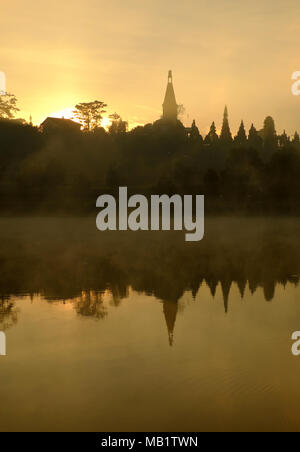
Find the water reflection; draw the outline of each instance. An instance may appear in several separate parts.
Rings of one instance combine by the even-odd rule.
[[[3,331],[7,329],[17,323],[18,317],[18,310],[15,305],[15,303],[11,300],[10,296],[5,297],[3,295],[0,299],[0,331]]]
[[[0,289],[0,330],[4,330],[14,325],[19,320],[13,297],[21,294],[40,295],[49,302],[71,300],[78,315],[102,320],[109,314],[102,297],[109,291],[114,306],[118,307],[124,298],[128,298],[129,289],[152,296],[163,303],[163,313],[168,331],[169,345],[173,344],[175,327],[178,310],[178,302],[186,291],[190,291],[195,299],[201,285],[209,286],[212,297],[215,297],[217,286],[221,286],[225,314],[230,310],[230,293],[233,283],[237,285],[242,300],[247,285],[253,295],[259,287],[263,288],[265,300],[269,302],[273,299],[277,285],[298,284],[300,269],[300,221],[276,219],[240,219],[219,218],[206,220],[206,234],[204,240],[198,243],[187,243],[182,240],[181,233],[97,233],[92,219],[51,219],[1,220],[0,232],[3,239],[0,250],[0,270],[1,274]]]

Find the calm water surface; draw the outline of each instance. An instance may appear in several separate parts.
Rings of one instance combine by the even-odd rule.
[[[186,244],[181,233],[148,233],[102,234],[95,231],[94,219],[37,219],[4,219],[0,221],[1,244],[0,249],[0,328],[7,335],[7,357],[0,356],[0,430],[186,431],[221,430],[300,430],[300,359],[291,354],[291,333],[300,329],[300,289],[297,282],[300,269],[300,220],[262,219],[207,219],[205,240],[197,244]]]

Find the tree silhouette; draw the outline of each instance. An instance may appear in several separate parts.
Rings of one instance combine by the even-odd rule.
[[[265,118],[264,123],[264,127],[262,132],[264,143],[264,145],[267,150],[273,150],[276,148],[277,144],[277,138],[274,119],[270,116],[269,116]]]
[[[226,105],[225,107],[223,121],[222,128],[220,136],[220,141],[224,143],[231,143],[232,141],[232,137],[229,124],[228,115],[228,110]]]
[[[206,195],[220,196],[220,182],[218,174],[216,171],[210,168],[206,173],[203,180],[204,184],[204,191]]]
[[[237,135],[236,135],[234,140],[236,144],[241,145],[243,145],[247,143],[247,138],[243,121],[242,119]]]
[[[278,137],[279,145],[282,147],[288,146],[290,142],[290,138],[287,135],[285,129],[283,133],[283,134]]]
[[[276,137],[275,123],[273,118],[271,116],[267,116],[264,121],[263,135],[264,139],[264,140]]]
[[[115,113],[109,115],[109,118],[113,120],[111,121],[117,121],[121,119],[120,115],[115,112]]]
[[[260,149],[262,145],[263,140],[262,139],[259,135],[256,129],[252,123],[248,136],[248,142],[249,146],[255,149]]]
[[[106,106],[102,101],[77,104],[75,112],[86,130],[94,133],[83,133],[69,125],[67,121],[59,120],[66,124],[66,130],[54,130],[52,134],[12,119],[17,108],[15,96],[1,97],[2,107],[0,125],[0,163],[1,173],[0,196],[0,209],[1,213],[45,212],[88,213],[93,211],[96,195],[104,189],[114,194],[119,186],[126,185],[131,193],[141,192],[146,194],[207,193],[207,208],[209,212],[244,212],[261,213],[270,212],[300,214],[300,139],[297,131],[291,139],[285,131],[277,136],[274,121],[270,116],[266,118],[263,129],[258,132],[252,123],[247,140],[243,120],[233,142],[229,125],[227,108],[225,107],[221,139],[219,138],[213,121],[204,142],[194,120],[191,127],[185,127],[181,121],[169,124],[161,120],[127,131],[127,124],[117,112],[109,116],[112,122],[108,132],[104,128],[98,127]]]
[[[80,122],[83,126],[85,131],[90,131],[96,128],[100,125],[102,118],[102,114],[106,112],[105,108],[108,106],[104,102],[95,100],[96,101],[85,103],[80,103],[75,106],[75,110],[73,112],[75,116]]]
[[[204,142],[206,143],[204,144],[212,144],[217,142],[218,140],[218,136],[216,132],[216,127],[214,122],[213,122],[210,128],[210,130],[206,137],[205,138]]]
[[[116,112],[110,115],[109,116],[109,117],[112,121],[112,123],[110,127],[109,126],[109,131],[111,134],[115,134],[124,133],[127,131],[128,124],[127,122],[122,120],[121,116],[116,113]]]
[[[196,124],[195,120],[194,119],[190,130],[190,138],[193,140],[199,140],[200,138],[201,142],[203,140],[199,132],[199,130]]]
[[[20,110],[17,106],[17,100],[16,96],[12,94],[6,93],[7,94],[0,95],[0,118],[3,119],[12,119],[15,117],[15,113],[16,113]]]
[[[293,138],[292,142],[295,146],[299,147],[300,143],[300,138],[298,132],[296,131]]]

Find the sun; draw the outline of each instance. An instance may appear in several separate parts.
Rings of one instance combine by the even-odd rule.
[[[101,121],[101,125],[103,128],[107,128],[111,125],[111,121],[110,118],[107,117],[103,117]]]

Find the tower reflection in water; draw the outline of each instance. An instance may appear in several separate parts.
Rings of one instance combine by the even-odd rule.
[[[265,300],[269,302],[273,299],[277,285],[298,284],[300,269],[300,220],[260,219],[207,219],[205,239],[201,242],[187,244],[178,233],[104,233],[100,235],[94,232],[90,219],[78,220],[77,228],[72,227],[71,220],[27,220],[27,227],[12,241],[10,237],[16,226],[8,228],[2,223],[2,235],[7,236],[2,242],[0,253],[0,269],[2,277],[0,283],[0,330],[4,331],[17,323],[20,312],[16,307],[13,297],[28,294],[32,297],[39,295],[49,302],[72,302],[78,315],[104,320],[109,313],[103,296],[109,292],[113,306],[118,307],[131,290],[154,297],[163,304],[163,313],[167,328],[170,347],[174,342],[174,334],[179,301],[187,290],[195,298],[202,285],[208,286],[213,298],[219,285],[222,291],[225,314],[230,310],[230,295],[233,284],[238,287],[241,300],[247,286],[253,295],[258,288],[262,288]]]

